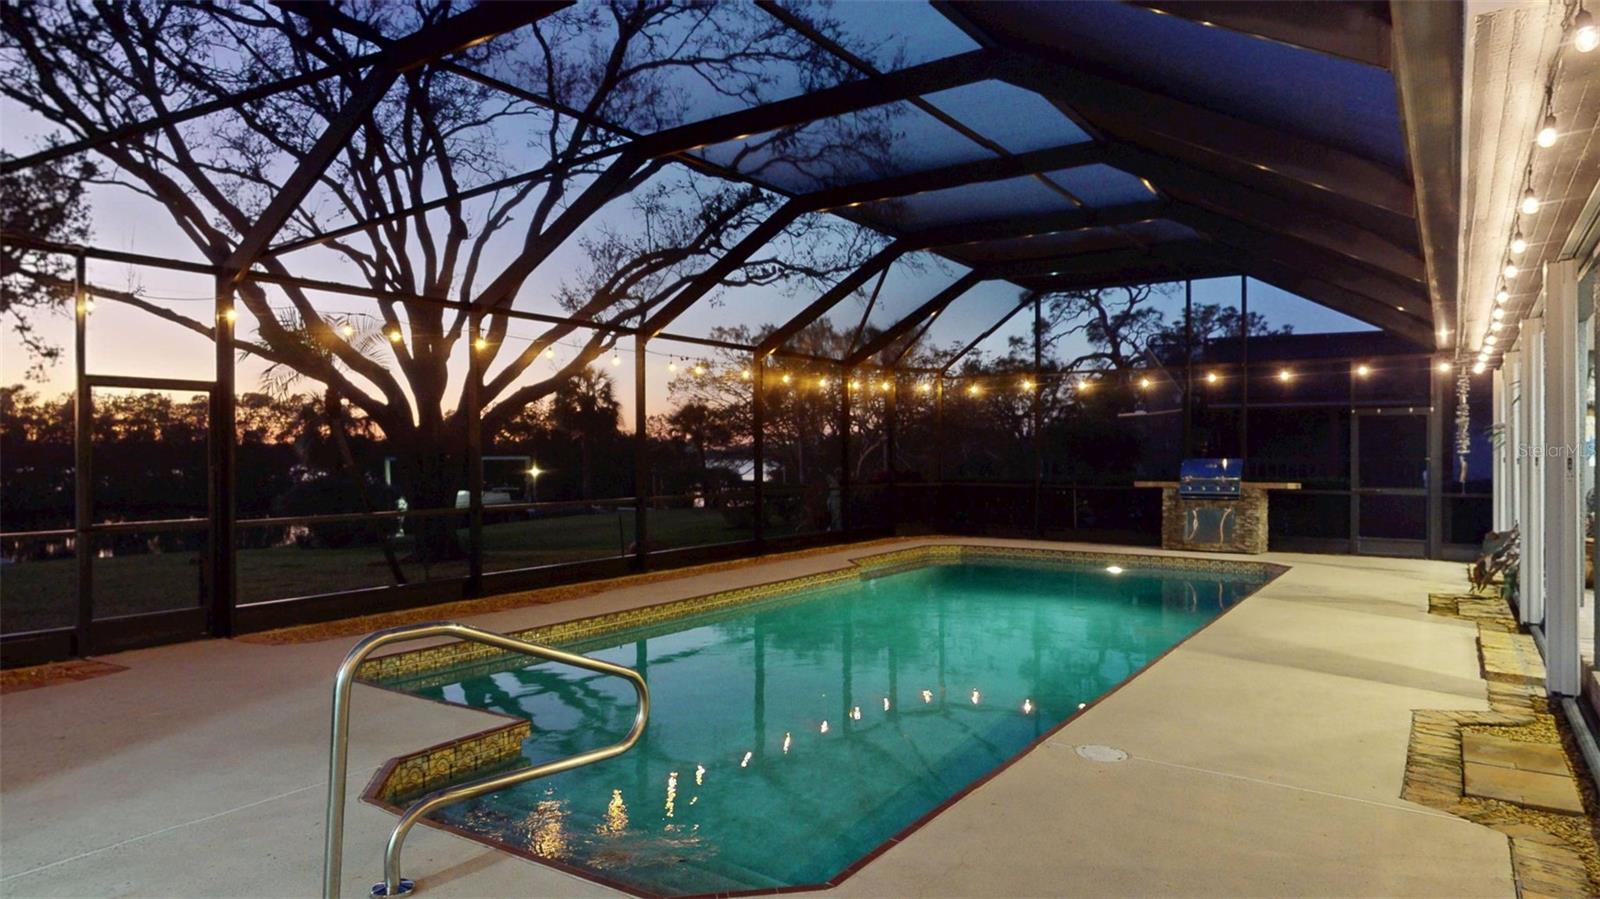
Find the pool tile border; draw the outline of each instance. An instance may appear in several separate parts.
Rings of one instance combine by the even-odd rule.
[[[847,564],[836,569],[583,618],[511,632],[509,636],[540,644],[559,646],[700,613],[762,601],[781,594],[835,585],[934,564],[958,564],[973,560],[997,560],[1040,563],[1057,566],[1119,564],[1132,568],[1253,574],[1272,580],[1287,567],[1263,562],[1127,553],[1045,549],[981,544],[932,543],[849,559]],[[506,655],[506,651],[481,644],[458,641],[376,657],[363,663],[356,676],[364,682],[382,683]]]
[[[689,615],[761,601],[788,592],[838,584],[934,564],[958,564],[973,560],[1000,560],[1061,566],[1118,564],[1129,568],[1252,574],[1265,579],[1246,599],[1289,570],[1289,566],[1266,562],[1115,552],[1047,549],[986,544],[931,543],[854,558],[836,569],[512,632],[510,636],[541,643],[570,643]],[[509,723],[388,760],[375,774],[361,799],[399,816],[410,801],[431,790],[507,764],[521,755],[521,743],[531,735],[530,720],[479,709]],[[1034,741],[823,882],[682,897],[688,899],[774,895],[824,890],[837,886],[957,802],[996,777],[1055,734],[1240,605],[1242,599],[1185,638],[1167,649],[1116,686],[1038,736]],[[357,678],[376,687],[405,693],[388,682],[510,654],[464,641],[383,656],[362,664]],[[662,897],[594,871],[541,856],[450,823],[424,818],[421,823],[631,895],[654,899]]]

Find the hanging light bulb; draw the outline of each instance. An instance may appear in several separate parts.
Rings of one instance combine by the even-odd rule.
[[[1555,144],[1559,136],[1556,118],[1553,113],[1548,113],[1541,128],[1536,135],[1536,144],[1542,148],[1549,148]]]
[[[981,387],[976,383],[974,383],[969,386],[967,391],[969,395],[976,397],[981,394]]]
[[[1292,380],[1293,374],[1291,370],[1286,368],[1280,370],[1278,374],[1278,379],[1282,382],[1286,383]]]
[[[752,379],[752,371],[748,367],[741,369],[740,375],[741,379],[747,381]]]
[[[1499,332],[1504,326],[1504,322],[1496,320],[1491,322],[1488,329],[1492,332]]]
[[[1214,384],[1218,382],[1219,378],[1218,374],[1215,372],[1208,372],[1206,375],[1206,379],[1207,383]]]
[[[1484,340],[1484,344],[1491,347],[1498,342],[1498,337],[1494,334],[1490,333],[1485,335]]]
[[[1355,372],[1358,377],[1365,378],[1371,374],[1371,369],[1369,365],[1363,363],[1356,367]]]
[[[619,367],[621,364],[620,356],[614,352],[611,357],[610,364],[614,367]]]
[[[236,322],[237,318],[237,312],[235,308],[229,305],[223,312],[222,317],[228,324],[232,324]]]
[[[395,344],[399,344],[403,338],[401,331],[397,328],[391,328],[386,332],[389,340]]]
[[[669,360],[667,367],[668,373],[677,373],[677,365],[675,360]]]
[[[1509,247],[1510,251],[1513,255],[1519,255],[1527,250],[1527,242],[1520,231],[1514,234]]]
[[[1588,10],[1580,9],[1573,22],[1575,30],[1573,42],[1574,48],[1581,53],[1588,53],[1600,46],[1600,29],[1597,29],[1593,16]]]
[[[1448,361],[1440,361],[1435,368],[1441,373],[1449,373],[1452,369],[1452,363]]]
[[[1495,300],[1496,304],[1503,305],[1507,303],[1509,299],[1509,294],[1507,290],[1501,289],[1496,293]]]
[[[1482,360],[1474,363],[1471,370],[1475,374],[1482,374],[1486,369],[1486,364]]]
[[[879,388],[881,392],[889,392],[893,386],[891,380],[884,380],[880,382]]]
[[[818,388],[825,388],[829,385],[829,380],[826,376],[818,377]]]
[[[341,335],[347,338],[354,336],[356,330],[355,327],[347,322],[341,325],[339,329]]]
[[[1492,310],[1491,315],[1492,319],[1496,321],[1503,320],[1506,314],[1505,309],[1497,307]]]
[[[924,381],[918,383],[916,388],[919,393],[927,393],[931,391],[932,387],[928,382]]]
[[[555,352],[552,345],[545,350],[544,355],[547,360],[553,360],[555,357]]]
[[[1521,270],[1513,263],[1507,263],[1503,271],[1504,275],[1507,279],[1513,279],[1517,277]]]
[[[488,346],[488,342],[485,338],[480,336],[474,339],[473,344],[474,348],[479,351],[485,350]]]
[[[1023,392],[1030,392],[1034,390],[1035,384],[1031,379],[1025,378],[1021,382],[1021,388]]]
[[[1148,389],[1151,385],[1151,380],[1147,377],[1141,377],[1138,382],[1139,389]]]
[[[1540,202],[1531,186],[1525,190],[1520,203],[1520,209],[1522,213],[1529,215],[1537,213],[1540,207]]]
[[[791,383],[792,378],[790,374],[786,373],[781,376],[781,382],[786,385]]]
[[[703,376],[706,370],[702,364],[696,363],[693,368],[692,371],[695,376]]]
[[[860,386],[860,381],[852,379],[849,383],[849,390],[854,391],[859,390]]]

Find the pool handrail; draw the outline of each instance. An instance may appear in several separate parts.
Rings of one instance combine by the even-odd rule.
[[[414,888],[400,877],[401,852],[405,836],[419,819],[437,808],[545,776],[605,760],[625,752],[637,743],[647,723],[650,703],[648,686],[640,675],[631,669],[459,623],[436,621],[379,630],[362,639],[348,653],[338,669],[333,692],[330,744],[330,771],[326,821],[323,894],[326,899],[339,899],[348,756],[349,694],[359,665],[374,651],[390,644],[437,637],[452,637],[627,679],[638,697],[638,709],[629,733],[617,743],[546,763],[502,773],[471,782],[435,790],[417,800],[401,814],[386,846],[383,883],[374,885],[373,895],[397,896],[410,892]]]

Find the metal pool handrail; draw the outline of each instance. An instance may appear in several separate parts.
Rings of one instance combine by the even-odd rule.
[[[631,669],[453,622],[431,622],[379,630],[367,636],[352,648],[339,667],[333,692],[323,894],[326,899],[339,898],[348,753],[349,693],[357,669],[369,654],[389,644],[443,636],[454,637],[623,678],[633,686],[638,698],[638,709],[631,729],[621,741],[608,746],[531,767],[523,768],[464,784],[437,790],[418,799],[402,814],[389,839],[385,853],[384,882],[373,887],[373,895],[397,896],[411,891],[412,886],[400,877],[400,860],[404,838],[418,820],[437,808],[555,773],[576,768],[619,755],[635,745],[646,726],[649,710],[649,689],[641,676]]]

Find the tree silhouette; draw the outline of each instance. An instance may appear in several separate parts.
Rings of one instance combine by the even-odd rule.
[[[245,280],[238,286],[243,351],[327,385],[381,429],[406,473],[413,507],[450,506],[461,472],[442,461],[462,458],[466,431],[464,388],[448,364],[483,322],[484,433],[491,434],[612,347],[609,333],[552,325],[512,350],[508,315],[529,277],[564,237],[550,228],[571,197],[601,171],[619,140],[679,123],[706,106],[745,106],[854,77],[845,64],[751,5],[614,0],[580,4],[456,55],[456,68],[428,65],[404,73],[293,215],[282,239],[319,235],[336,225],[384,218],[427,201],[431,193],[484,186],[519,171],[537,172],[519,183],[260,260],[263,272],[290,276],[310,265],[341,265],[371,290],[464,302],[457,310],[403,297],[375,300],[373,315],[392,340],[374,349],[352,343],[308,291]],[[144,196],[162,210],[208,262],[224,261],[325,127],[345,106],[361,72],[354,61],[378,41],[425,30],[460,10],[460,3],[420,1],[345,5],[324,13],[344,23],[341,31],[306,23],[288,4],[10,3],[0,9],[7,36],[0,93],[76,138],[330,65],[342,74],[206,117],[100,146],[107,173],[90,179]],[[667,159],[656,159],[626,179],[638,232],[590,238],[587,272],[564,285],[557,298],[570,314],[607,323],[642,316],[783,199],[735,183],[713,182]],[[749,171],[786,167],[823,179],[880,166],[894,140],[888,110],[751,137],[718,161]],[[773,283],[835,274],[855,265],[865,250],[860,241],[817,242],[812,233],[839,226],[823,215],[800,220],[734,278]],[[534,378],[530,369],[554,343],[575,334],[581,348],[548,377]],[[550,103],[505,94],[460,74],[459,68],[498,76]],[[210,323],[167,312],[167,319],[209,337]],[[822,35],[841,37],[837,23],[824,15],[814,23]],[[286,307],[301,327],[284,327]]]

